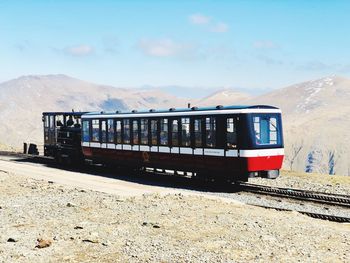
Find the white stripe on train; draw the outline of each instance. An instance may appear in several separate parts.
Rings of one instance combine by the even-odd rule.
[[[254,157],[273,156],[277,156],[284,155],[284,148],[268,149],[241,150],[229,150],[209,148],[196,148],[194,149],[186,147],[177,147],[155,146],[140,145],[118,144],[119,145],[111,144],[104,144],[93,142],[82,142],[82,147],[89,147],[94,148],[123,150],[136,151],[140,151],[166,153],[176,153],[194,155],[218,156],[235,157]]]

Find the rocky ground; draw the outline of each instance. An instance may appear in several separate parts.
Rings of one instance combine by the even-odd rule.
[[[335,223],[313,219],[294,212],[281,212],[243,205],[223,199],[186,195],[180,193],[164,194],[150,194],[134,197],[103,193],[36,179],[6,172],[0,170],[0,262],[245,262],[249,261],[264,262],[347,262],[350,257],[350,225]]]

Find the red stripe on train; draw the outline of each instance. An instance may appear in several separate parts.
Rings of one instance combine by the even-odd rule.
[[[251,172],[255,171],[268,170],[276,170],[281,169],[283,161],[284,155],[279,155],[275,156],[271,156],[255,157],[250,157],[246,158],[247,160],[247,171]]]

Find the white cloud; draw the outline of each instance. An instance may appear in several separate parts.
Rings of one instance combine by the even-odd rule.
[[[169,57],[184,56],[188,55],[194,51],[194,46],[189,44],[183,43],[178,43],[170,39],[161,39],[155,40],[143,39],[139,41],[138,46],[144,54],[151,56],[158,57]]]
[[[200,14],[193,14],[189,16],[189,19],[192,24],[199,25],[204,25],[209,23],[211,19],[210,17]]]
[[[67,54],[74,56],[82,57],[84,56],[88,56],[94,53],[94,49],[92,46],[83,44],[81,45],[72,46],[64,48],[64,52]]]
[[[195,25],[204,27],[207,30],[211,32],[219,33],[223,33],[228,32],[229,28],[228,24],[227,24],[223,22],[212,22],[212,21],[211,17],[202,14],[196,13],[198,14],[193,14],[189,16],[189,19],[191,23]]]
[[[276,49],[280,47],[275,43],[269,40],[260,40],[253,43],[254,48],[259,49]]]
[[[218,33],[223,33],[228,32],[229,28],[229,27],[226,23],[220,22],[218,23],[217,23],[210,28],[210,31]]]

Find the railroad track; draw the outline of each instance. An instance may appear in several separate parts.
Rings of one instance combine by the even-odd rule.
[[[329,205],[346,207],[350,208],[350,196],[346,195],[335,194],[331,194],[322,192],[311,191],[298,189],[273,187],[246,183],[241,183],[242,190],[246,192],[256,193],[261,194],[278,197],[289,198],[298,200],[307,201]]]
[[[350,223],[350,217],[345,217],[332,215],[315,213],[310,212],[306,211],[302,211],[286,209],[268,206],[258,205],[253,205],[256,206],[268,209],[272,209],[280,211],[295,211],[302,214],[306,215],[313,218],[324,220],[341,223]]]

